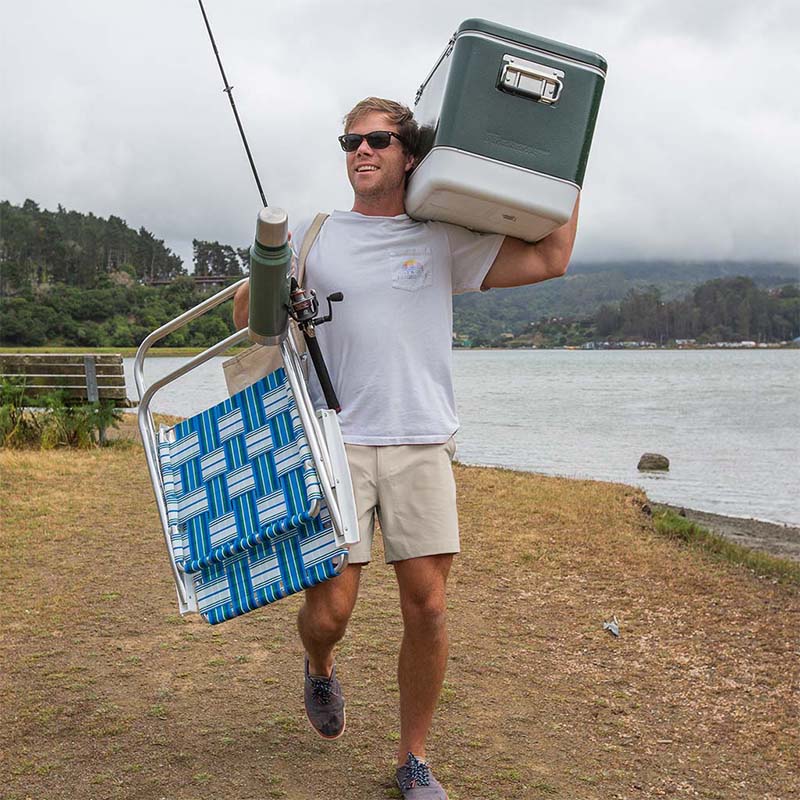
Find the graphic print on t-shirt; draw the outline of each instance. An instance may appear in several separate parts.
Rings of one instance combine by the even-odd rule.
[[[416,248],[402,251],[390,251],[390,258],[393,265],[392,284],[394,288],[409,291],[416,291],[431,285],[432,277],[430,265],[431,253],[431,248]]]

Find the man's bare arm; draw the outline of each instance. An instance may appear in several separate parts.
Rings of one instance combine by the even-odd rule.
[[[249,318],[249,300],[250,290],[249,280],[244,284],[235,292],[233,302],[233,320],[236,331],[248,326]]]
[[[481,285],[481,289],[500,288],[528,285],[564,275],[567,269],[572,252],[576,234],[579,202],[578,197],[570,220],[543,239],[535,243],[529,243],[513,237],[506,237],[495,260]]]

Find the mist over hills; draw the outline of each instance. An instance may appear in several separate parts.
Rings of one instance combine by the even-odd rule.
[[[594,274],[606,272],[621,272],[631,280],[650,278],[654,275],[662,275],[669,280],[695,283],[718,278],[733,277],[745,274],[755,279],[760,275],[768,280],[771,276],[782,280],[789,276],[794,280],[800,279],[800,262],[792,263],[787,261],[719,260],[662,260],[631,260],[621,261],[573,262],[568,269],[570,274]]]

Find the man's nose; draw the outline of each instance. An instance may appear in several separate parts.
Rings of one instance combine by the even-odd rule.
[[[370,147],[368,143],[366,138],[364,138],[357,149],[356,153],[368,154],[372,154],[374,151]]]

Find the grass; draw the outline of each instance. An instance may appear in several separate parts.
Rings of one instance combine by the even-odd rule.
[[[800,585],[800,563],[787,559],[780,558],[745,547],[729,540],[689,520],[669,509],[661,509],[654,513],[653,520],[656,531],[667,537],[680,542],[720,560],[747,568],[759,576],[776,579],[780,581]]]
[[[796,628],[800,607],[797,585],[683,541],[680,523],[643,514],[644,495],[631,487],[455,465],[463,548],[449,580],[450,665],[426,753],[453,800],[529,800],[547,797],[581,798],[730,797],[733,786],[738,800],[776,800],[800,792],[796,758]],[[0,764],[4,797],[61,797],[66,785],[73,800],[96,798],[286,797],[290,800],[317,800],[323,783],[332,799],[375,800],[399,796],[391,785],[398,734],[396,660],[402,629],[397,587],[377,542],[373,563],[362,574],[359,602],[336,660],[348,701],[347,734],[337,742],[323,742],[310,731],[302,707],[302,650],[294,628],[299,596],[216,627],[178,615],[146,467],[130,421],[128,445],[87,451],[0,451],[0,583],[4,591],[0,621]],[[613,639],[601,624],[616,614],[622,635]]]

